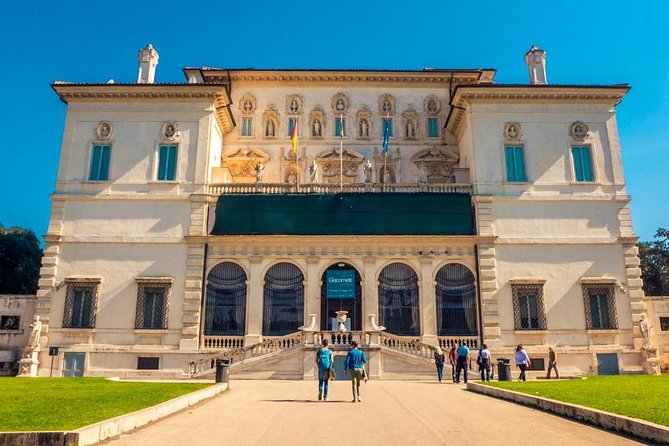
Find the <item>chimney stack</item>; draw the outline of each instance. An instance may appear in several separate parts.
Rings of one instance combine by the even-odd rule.
[[[139,70],[137,83],[144,84],[150,84],[154,83],[155,73],[158,62],[159,56],[157,52],[150,43],[146,47],[138,51],[139,61]]]
[[[546,70],[546,52],[535,45],[534,44],[525,55],[525,60],[528,68],[530,79],[530,83],[533,85],[547,85]]]

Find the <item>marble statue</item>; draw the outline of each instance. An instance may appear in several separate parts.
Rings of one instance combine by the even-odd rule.
[[[406,137],[411,138],[415,138],[415,128],[414,124],[412,120],[409,120],[407,123],[406,133]]]
[[[30,326],[31,330],[28,346],[35,348],[39,347],[39,341],[42,329],[42,323],[40,320],[40,316],[35,316],[33,322]]]
[[[288,184],[296,184],[297,182],[297,176],[294,170],[291,170],[288,175],[287,178],[287,180]]]
[[[646,316],[642,315],[639,324],[640,331],[644,342],[644,346],[649,346],[651,345],[650,338],[650,327],[648,321],[645,317]]]
[[[419,183],[424,184],[428,183],[428,174],[427,167],[425,162],[421,162],[420,166],[419,167]]]
[[[268,121],[266,129],[266,136],[271,137],[275,136],[275,127],[273,121],[269,120],[271,121]]]
[[[366,119],[362,119],[360,122],[360,137],[369,137],[369,127],[368,123]]]
[[[264,171],[265,167],[263,163],[258,163],[255,168],[256,174],[256,183],[260,183],[264,182]]]
[[[309,167],[309,169],[310,179],[311,183],[315,183],[317,178],[318,170],[318,166],[315,159]]]
[[[317,137],[321,137],[321,125],[320,121],[316,119],[316,120],[313,121],[312,128],[312,136]]]
[[[372,183],[373,167],[369,159],[367,159],[363,167],[364,181],[366,183]]]

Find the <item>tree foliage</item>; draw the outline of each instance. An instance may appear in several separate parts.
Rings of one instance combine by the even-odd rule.
[[[641,263],[642,276],[644,283],[645,294],[653,296],[664,296],[669,295],[669,230],[663,228],[659,228],[656,233],[653,241],[643,242],[639,244],[639,255]]]
[[[34,294],[37,290],[42,253],[38,239],[31,230],[18,227],[5,228],[0,223],[0,294]]]

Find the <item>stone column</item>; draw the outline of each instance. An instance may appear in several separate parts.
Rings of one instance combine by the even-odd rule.
[[[261,257],[254,256],[250,258],[250,275],[248,283],[246,326],[246,332],[244,340],[245,347],[258,343],[262,340],[263,306],[263,279],[261,276]]]
[[[438,345],[436,314],[436,302],[435,283],[432,277],[433,269],[433,261],[432,257],[422,257],[420,260],[419,290],[420,318],[422,336],[421,337],[422,342],[429,345]]]

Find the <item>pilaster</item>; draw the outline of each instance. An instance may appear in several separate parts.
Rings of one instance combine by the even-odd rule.
[[[435,283],[432,276],[433,272],[433,261],[432,257],[422,257],[420,260],[421,269],[420,267],[419,297],[420,301],[422,342],[429,345],[438,345],[436,311],[436,300]]]
[[[257,256],[250,257],[250,273],[248,285],[247,302],[247,309],[246,332],[244,340],[246,346],[251,345],[261,342],[262,336],[263,308],[263,283],[261,275],[261,262],[262,258]]]
[[[364,270],[362,274],[362,303],[363,315],[362,313],[363,323],[362,328],[367,331],[372,329],[368,315],[372,314],[376,315],[377,324],[379,320],[378,293],[378,281],[375,275],[375,271],[376,257],[370,256],[363,257]]]
[[[307,259],[307,268],[305,282],[305,309],[304,318],[305,324],[308,324],[307,315],[312,314],[317,314],[317,330],[321,330],[324,328],[320,326],[321,317],[320,296],[320,283],[319,270],[320,258],[316,256],[309,256]]]

